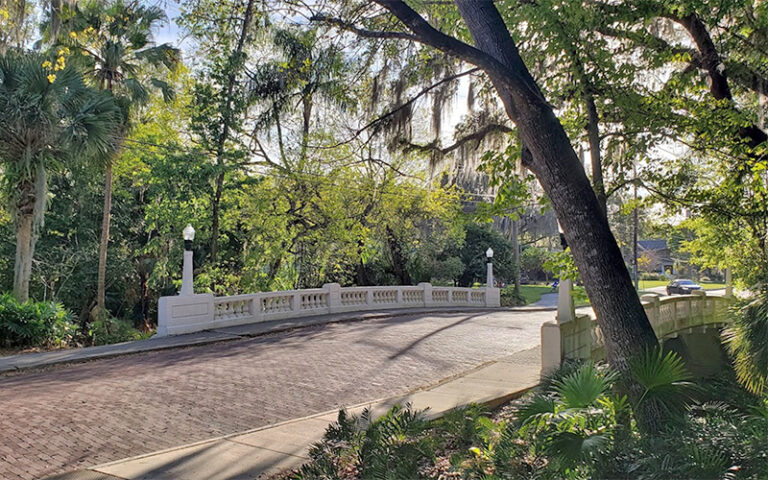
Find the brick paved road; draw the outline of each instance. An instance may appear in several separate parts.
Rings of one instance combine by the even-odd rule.
[[[268,336],[181,349],[145,353],[0,378],[0,479],[31,479],[219,436],[356,403],[401,393],[461,372],[485,362],[538,345],[540,323],[553,318],[554,312],[498,312],[490,313],[437,314],[427,317],[413,316],[329,325]]]

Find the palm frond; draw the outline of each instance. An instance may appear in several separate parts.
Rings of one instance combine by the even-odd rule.
[[[732,326],[724,331],[724,342],[732,358],[738,380],[746,389],[755,394],[760,395],[768,391],[768,340],[768,290],[763,290],[754,301],[733,312],[735,317]]]
[[[588,434],[586,435],[570,431],[557,432],[553,437],[549,449],[552,454],[565,464],[573,464],[592,455],[596,454],[609,443],[609,438],[601,434]]]
[[[161,91],[163,98],[165,102],[172,102],[175,98],[175,91],[173,87],[168,83],[159,79],[151,78],[150,81],[153,87]]]
[[[662,349],[656,348],[645,351],[630,361],[630,369],[635,378],[643,387],[644,391],[637,403],[654,402],[661,408],[669,413],[679,413],[686,405],[695,386],[691,381],[691,375],[685,366],[681,358],[674,352],[664,353]]]
[[[574,372],[555,382],[554,385],[554,391],[563,402],[566,408],[583,408],[596,404],[598,399],[608,393],[615,378],[613,374],[609,372],[601,372],[593,363],[586,363]]]
[[[175,69],[181,61],[180,50],[167,43],[136,51],[134,55],[135,55],[137,59],[151,66],[164,66],[169,70]]]

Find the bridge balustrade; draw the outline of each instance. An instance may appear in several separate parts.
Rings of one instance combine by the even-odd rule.
[[[158,336],[173,335],[269,321],[307,317],[315,315],[363,311],[434,307],[498,307],[500,303],[499,288],[471,288],[434,286],[429,283],[421,283],[415,286],[342,287],[338,284],[325,284],[322,288],[258,293],[220,297],[208,294],[185,295],[161,297],[158,306]]]
[[[682,332],[690,331],[694,328],[707,327],[719,328],[729,323],[728,309],[733,297],[708,295],[704,290],[690,295],[672,296],[662,297],[658,295],[643,295],[641,301],[657,338],[664,339],[676,336]],[[561,323],[554,321],[546,322],[541,328],[542,350],[542,372],[546,373],[554,370],[565,360],[586,360],[599,361],[605,359],[605,347],[604,338],[594,314],[577,314],[573,320]]]

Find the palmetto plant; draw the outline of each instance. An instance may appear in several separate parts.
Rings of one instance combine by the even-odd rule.
[[[62,67],[54,77],[46,66],[47,58],[43,55],[19,52],[9,52],[0,57],[0,159],[3,169],[3,184],[9,200],[9,209],[13,215],[16,231],[16,250],[14,280],[14,295],[21,302],[28,300],[32,259],[39,229],[43,222],[47,192],[47,179],[50,173],[58,171],[69,161],[81,156],[106,156],[113,150],[119,119],[119,111],[111,95],[88,87],[79,73],[70,67]]]
[[[691,381],[691,375],[686,368],[681,358],[675,353],[670,351],[665,353],[659,347],[645,351],[630,361],[630,370],[644,390],[636,403],[653,403],[659,409],[672,416],[680,414],[690,401],[690,395],[695,386]]]
[[[337,422],[328,428],[322,441],[314,446],[310,451],[311,463],[306,464],[291,477],[295,479],[339,478],[382,479],[399,480],[403,479],[420,478],[419,467],[422,460],[433,458],[432,444],[427,436],[423,435],[429,424],[424,417],[423,412],[412,410],[408,404],[404,407],[396,405],[375,421],[367,408],[360,417],[348,415],[344,410],[340,411]]]
[[[111,91],[118,100],[123,112],[122,133],[123,137],[127,134],[132,107],[146,103],[149,99],[151,89],[159,90],[165,99],[173,98],[173,90],[167,82],[154,74],[173,69],[180,61],[179,50],[168,44],[156,45],[153,40],[153,29],[166,20],[165,12],[157,6],[146,6],[136,1],[115,0],[110,2],[93,2],[73,5],[62,14],[63,20],[61,41],[73,54],[70,61],[78,64],[100,89]],[[113,158],[108,158],[105,167],[105,184],[101,242],[100,243],[96,301],[100,314],[105,311],[105,288],[107,253],[111,214]]]
[[[740,383],[751,392],[760,395],[768,393],[768,289],[764,289],[755,300],[735,311],[735,320],[731,327],[724,331],[725,343],[732,357],[737,377]]]
[[[565,466],[598,459],[601,453],[614,447],[617,439],[631,430],[630,404],[625,396],[619,396],[614,393],[615,384],[624,380],[606,368],[587,363],[577,367],[569,366],[564,375],[549,381],[549,386],[545,391],[534,396],[518,410],[521,434],[530,436],[534,444]],[[690,376],[679,357],[672,352],[666,353],[654,348],[630,361],[630,370],[644,390],[638,402],[652,402],[655,408],[671,416],[680,415],[687,404],[693,384],[689,382]]]
[[[626,417],[629,406],[625,397],[615,395],[611,392],[617,377],[613,372],[590,363],[585,363],[560,379],[554,380],[549,389],[533,396],[529,402],[521,406],[518,412],[518,419],[521,433],[530,437],[536,445],[561,463],[567,465],[594,457],[608,444],[616,431],[621,428],[622,419]]]

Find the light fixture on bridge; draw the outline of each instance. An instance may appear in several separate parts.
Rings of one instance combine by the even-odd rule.
[[[493,254],[493,250],[490,246],[486,251],[487,263],[487,271],[486,286],[491,289],[494,285],[493,269],[492,260]]]
[[[195,236],[195,229],[190,225],[192,224],[189,224],[184,228],[183,233],[183,239],[186,241],[193,241]]]
[[[184,249],[182,277],[182,284],[180,292],[180,295],[193,295],[193,258],[192,245],[195,235],[195,229],[189,224],[183,229]]]

